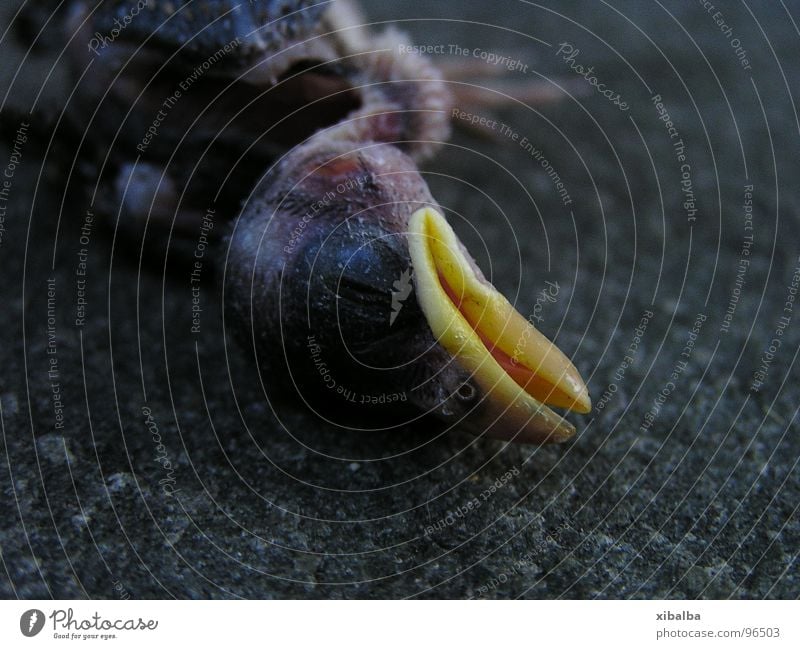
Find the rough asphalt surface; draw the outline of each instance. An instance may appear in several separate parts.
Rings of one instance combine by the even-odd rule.
[[[0,594],[5,597],[348,598],[796,598],[800,593],[798,504],[800,303],[792,302],[800,253],[798,171],[798,3],[727,3],[716,18],[698,2],[520,3],[509,0],[498,9],[488,3],[366,3],[370,20],[399,21],[414,43],[466,47],[468,60],[479,60],[482,52],[504,54],[526,66],[490,83],[551,78],[573,94],[545,107],[462,108],[494,117],[511,128],[484,136],[462,129],[427,167],[432,190],[488,276],[572,358],[588,381],[595,406],[589,416],[571,416],[580,433],[566,445],[539,448],[507,445],[422,423],[389,433],[348,432],[319,420],[296,403],[265,393],[246,357],[223,330],[218,283],[204,277],[202,332],[192,336],[189,276],[153,243],[139,261],[139,248],[99,218],[83,234],[87,204],[58,190],[70,169],[43,153],[43,123],[33,120],[14,157],[15,128],[5,129],[0,174],[13,167],[2,205],[0,344],[1,467]],[[23,63],[20,46],[2,62],[6,104],[26,111],[42,87],[41,101],[57,106],[69,92],[64,66],[32,55]],[[85,324],[76,327],[80,249],[86,249]],[[606,99],[580,72],[612,91]],[[53,385],[57,383],[64,413],[54,409]],[[559,194],[547,162],[567,192]],[[48,321],[48,278],[53,284]]]

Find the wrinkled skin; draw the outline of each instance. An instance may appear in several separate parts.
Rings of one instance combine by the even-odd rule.
[[[325,414],[341,410],[351,396],[359,403],[380,402],[382,412],[391,411],[400,422],[427,411],[451,423],[460,420],[480,395],[467,374],[436,342],[412,293],[404,301],[392,320],[394,285],[412,266],[405,234],[410,215],[424,205],[436,205],[413,162],[393,145],[369,144],[354,149],[351,143],[331,144],[327,138],[316,138],[298,148],[266,177],[237,222],[228,245],[226,263],[226,315],[259,366],[289,377],[307,402]],[[318,210],[314,206],[332,187],[346,188],[344,192],[333,191]],[[298,227],[304,215],[308,215],[305,225]]]

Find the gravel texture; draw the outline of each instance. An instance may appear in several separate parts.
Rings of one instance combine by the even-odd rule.
[[[488,275],[573,358],[590,386],[595,407],[589,416],[571,416],[580,432],[569,444],[539,448],[504,444],[442,429],[429,420],[391,433],[349,431],[320,421],[295,402],[267,392],[223,326],[218,285],[206,269],[201,334],[191,336],[191,296],[185,267],[152,241],[141,251],[99,214],[80,242],[88,204],[80,193],[62,191],[70,168],[46,151],[45,124],[32,118],[9,189],[1,232],[0,389],[2,436],[0,479],[0,593],[3,597],[180,598],[796,598],[800,540],[797,424],[800,305],[787,304],[800,256],[800,194],[797,190],[798,3],[725,3],[723,25],[698,2],[525,3],[488,3],[364,3],[370,20],[401,22],[415,43],[464,47],[471,62],[484,52],[503,54],[528,66],[484,85],[548,78],[567,89],[562,101],[541,106],[461,107],[507,124],[486,135],[458,127],[451,142],[426,168],[435,195]],[[56,104],[70,89],[63,69],[32,53],[28,58],[5,37],[2,79],[11,84],[6,103],[25,110],[43,85],[42,102]],[[85,324],[76,326],[80,248],[86,248]],[[581,64],[627,105],[625,110],[579,75]],[[6,128],[0,169],[11,159],[15,130]],[[677,135],[660,118],[653,96],[660,94]],[[52,384],[60,387],[64,426],[58,426]],[[568,205],[545,168],[549,162],[568,194]],[[540,297],[550,281],[559,285],[553,300]],[[746,52],[748,70],[735,53],[735,38]],[[743,205],[752,184],[752,219]],[[523,136],[546,162],[524,148]]]

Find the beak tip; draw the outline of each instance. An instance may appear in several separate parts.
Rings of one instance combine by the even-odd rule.
[[[564,354],[526,319],[484,278],[459,241],[444,217],[435,208],[427,207],[416,211],[409,219],[409,249],[413,264],[418,299],[436,340],[459,362],[491,396],[489,410],[501,426],[493,425],[491,437],[507,439],[517,430],[516,441],[532,443],[551,443],[564,442],[577,434],[574,426],[547,406],[551,406],[582,414],[591,412],[591,402],[587,387],[576,368]]]
[[[586,414],[590,413],[592,408],[592,404],[591,399],[587,390],[577,399],[572,409],[576,412],[580,414]]]

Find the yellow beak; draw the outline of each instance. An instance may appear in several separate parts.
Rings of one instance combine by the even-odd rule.
[[[588,389],[574,365],[557,347],[531,325],[483,276],[443,216],[433,208],[421,208],[409,220],[409,245],[414,271],[415,288],[420,306],[437,341],[472,378],[483,393],[459,425],[475,433],[508,440],[536,443],[562,442],[574,435],[575,427],[547,406],[553,406],[582,413],[590,412],[591,406]]]

